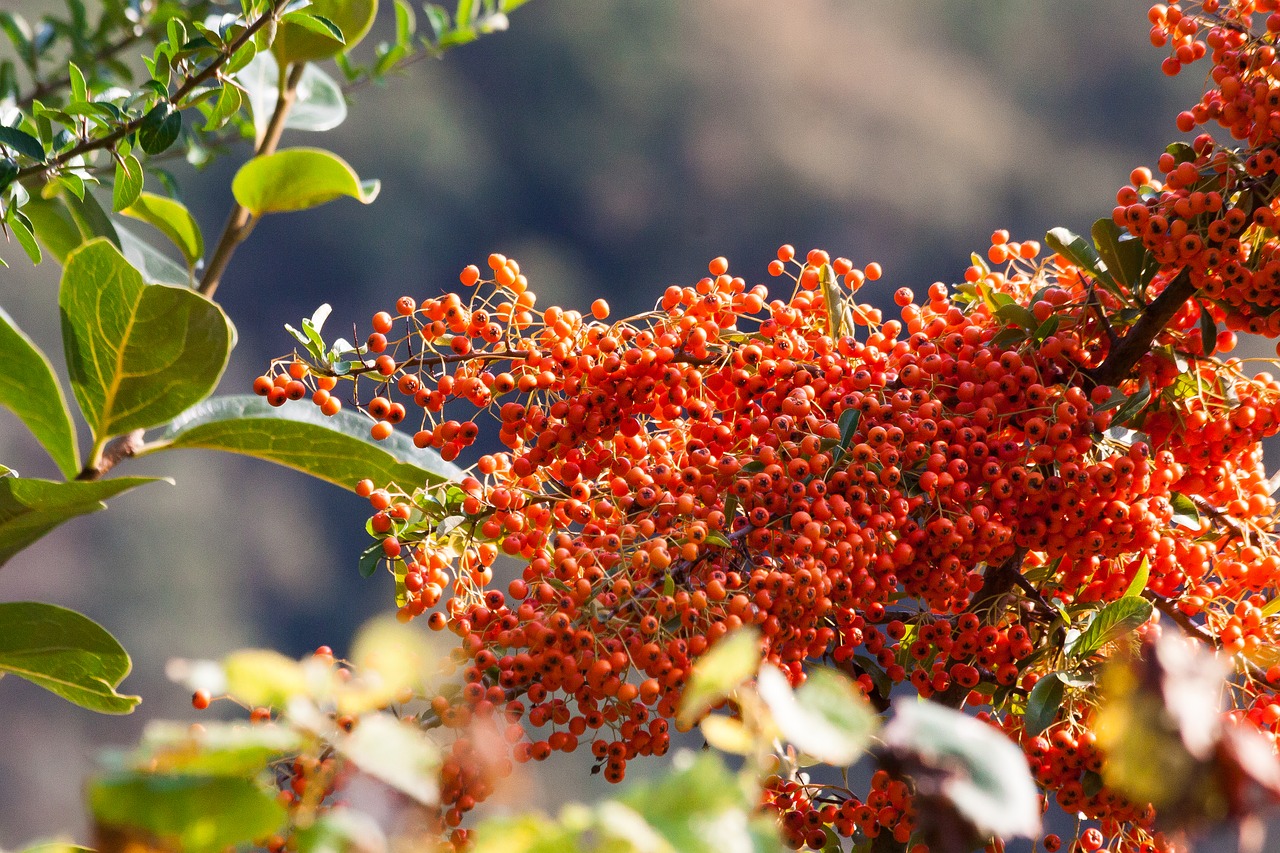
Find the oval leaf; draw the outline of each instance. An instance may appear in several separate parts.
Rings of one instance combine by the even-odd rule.
[[[360,479],[368,477],[380,485],[395,483],[405,486],[460,479],[463,470],[441,459],[436,451],[416,448],[408,436],[397,432],[383,442],[375,443],[369,438],[369,420],[345,409],[330,419],[310,405],[272,407],[262,397],[240,395],[207,399],[175,419],[164,435],[168,447],[199,448],[238,453],[278,463],[352,490]]]
[[[338,83],[315,64],[307,64],[297,87],[294,102],[286,118],[285,128],[312,131],[327,131],[340,125],[347,116],[346,100]],[[248,94],[256,134],[259,141],[264,135],[278,100],[279,88],[278,84],[279,74],[278,64],[270,52],[260,53],[235,77]]]
[[[1118,283],[1133,288],[1145,285],[1158,265],[1149,263],[1151,257],[1140,239],[1132,238],[1108,216],[1099,219],[1094,223],[1091,233],[1096,247],[1108,270]]]
[[[272,650],[248,649],[232,653],[223,662],[227,694],[251,706],[269,706],[284,707],[291,698],[308,694],[308,675],[302,664]]]
[[[334,744],[336,750],[365,772],[424,805],[434,805],[438,800],[438,775],[440,764],[439,750],[421,729],[407,726],[390,714],[374,714],[363,717],[351,734],[340,738]]]
[[[0,479],[0,566],[19,551],[36,541],[69,519],[104,509],[103,500],[140,485],[155,482],[158,478],[140,477],[116,478],[105,480],[60,482],[28,478],[4,477]]]
[[[121,840],[118,849],[135,846],[139,849],[157,849],[150,839],[157,838],[186,853],[210,853],[268,836],[281,827],[286,817],[285,807],[277,801],[275,791],[250,779],[221,776],[138,774],[120,774],[92,783],[89,795],[91,810],[100,832],[105,828]]]
[[[189,289],[160,284],[146,285],[140,273],[108,242],[99,238],[74,251],[67,260],[59,296],[66,356],[74,394],[97,439],[163,423],[208,395],[224,372],[235,332],[224,312],[211,301]]]
[[[1048,247],[1101,282],[1115,290],[1114,281],[1094,246],[1066,228],[1058,227],[1047,232],[1045,242]]]
[[[142,770],[195,775],[251,777],[266,769],[273,762],[303,748],[303,736],[293,729],[273,723],[248,726],[242,723],[209,722],[197,727],[171,721],[153,721],[147,725],[138,749],[129,757],[129,766]]]
[[[786,677],[777,667],[766,665],[760,671],[757,687],[783,737],[802,751],[824,762],[838,766],[850,764],[861,754],[877,725],[877,716],[849,679],[829,669],[819,667],[810,672],[805,683],[793,692]]]
[[[63,391],[47,358],[19,328],[5,311],[0,307],[0,352],[5,353],[5,370],[0,373],[0,404],[14,412],[31,431],[53,459],[65,477],[74,477],[80,466],[74,426]]]
[[[182,123],[182,114],[166,101],[162,101],[154,106],[144,117],[138,132],[139,145],[148,154],[158,154],[169,148],[177,139],[181,131]]]
[[[1052,672],[1040,678],[1029,693],[1024,718],[1024,727],[1028,735],[1035,736],[1047,729],[1055,720],[1063,699],[1064,685],[1057,672]]]
[[[129,656],[112,635],[96,623],[79,613],[51,604],[36,602],[0,603],[0,671],[12,673],[52,692],[79,706],[102,713],[119,714],[130,713],[140,701],[139,697],[119,694],[115,689],[132,668]]]
[[[204,244],[200,228],[185,206],[176,200],[148,192],[141,192],[133,203],[121,210],[123,214],[146,222],[159,230],[177,246],[189,265],[193,266],[203,256]]]
[[[45,163],[46,156],[43,146],[37,138],[17,128],[0,125],[0,144],[30,158],[38,163]]]
[[[762,657],[760,633],[753,628],[742,628],[725,637],[697,661],[680,701],[678,720],[684,726],[691,726],[708,710],[729,696],[731,692],[756,674]]]
[[[929,776],[940,776],[937,786],[943,798],[963,817],[983,834],[1007,839],[1014,836],[1033,837],[1040,831],[1040,801],[1024,753],[997,729],[963,713],[930,701],[895,701],[896,716],[883,730],[883,738],[888,746],[908,764],[919,767]]]
[[[338,41],[330,36],[315,32],[296,22],[281,22],[272,49],[285,64],[301,61],[310,61],[328,58],[354,47],[368,32],[374,21],[377,9],[376,0],[314,0],[305,10],[306,14],[320,16],[337,27],[345,41]]]
[[[1153,610],[1152,603],[1138,596],[1125,596],[1107,605],[1097,612],[1086,628],[1066,648],[1067,654],[1076,657],[1088,656],[1135,630],[1150,619]]]
[[[343,196],[349,196],[365,204],[371,203],[378,193],[377,183],[362,184],[357,174],[343,159],[323,149],[293,148],[252,159],[238,171],[233,181],[232,190],[237,202],[257,217],[267,213],[294,211],[311,208]]]
[[[143,168],[137,158],[130,154],[126,154],[121,157],[116,166],[113,187],[113,211],[118,212],[122,210],[135,202],[142,190],[144,181]]]

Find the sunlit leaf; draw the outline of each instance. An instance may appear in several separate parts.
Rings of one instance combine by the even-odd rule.
[[[977,837],[995,835],[1002,838],[1033,837],[1040,832],[1040,800],[1023,752],[997,729],[963,713],[929,701],[898,701],[893,704],[897,713],[881,734],[898,768],[914,779],[921,801],[921,812],[935,818],[934,809],[950,808],[976,830]]]
[[[77,612],[51,604],[36,602],[0,602],[0,671],[21,677],[82,707],[103,713],[116,714],[130,713],[140,701],[139,697],[120,694],[115,690],[131,669],[131,659],[117,640],[101,626]]]
[[[367,205],[377,197],[378,182],[361,182],[354,170],[343,160],[333,153],[321,149],[305,148],[292,148],[253,158],[237,172],[232,184],[232,191],[237,201],[255,216],[271,213],[308,209],[347,195]]]
[[[0,374],[0,404],[12,411],[27,426],[53,459],[65,477],[72,478],[79,471],[80,465],[74,425],[63,391],[48,359],[22,331],[4,310],[0,307],[0,350],[5,356],[5,369]]]
[[[375,19],[377,8],[376,0],[314,0],[306,9],[307,13],[320,16],[335,25],[345,39],[345,43],[307,28],[296,22],[288,22],[280,26],[272,49],[278,60],[286,64],[301,61],[311,61],[328,58],[351,49],[367,34]]]
[[[135,773],[111,776],[94,781],[89,790],[90,809],[96,824],[116,835],[142,843],[152,836],[187,853],[210,853],[268,836],[281,827],[286,817],[285,807],[278,802],[275,790],[250,779],[222,776],[170,775]]]
[[[189,265],[194,265],[203,256],[204,248],[203,238],[199,227],[194,218],[183,204],[173,199],[147,192],[141,192],[133,203],[121,210],[123,214],[148,223],[160,231],[178,247]]]
[[[756,674],[762,656],[759,632],[752,628],[742,628],[724,637],[694,664],[692,673],[682,695],[677,719],[683,726],[690,726],[708,710],[729,696],[732,691]]]
[[[1087,626],[1066,648],[1067,654],[1073,657],[1085,657],[1098,651],[1108,644],[1122,638],[1147,622],[1151,616],[1154,607],[1149,601],[1138,596],[1125,596],[1108,604],[1096,613]]]
[[[852,763],[862,752],[878,725],[878,717],[848,678],[827,668],[815,668],[809,673],[806,682],[793,691],[786,676],[772,664],[765,664],[760,669],[757,688],[782,736],[803,752],[832,765],[846,765]]]
[[[29,478],[3,477],[0,481],[0,566],[17,553],[72,518],[101,510],[106,506],[102,501],[134,487],[156,481],[155,477],[125,477],[102,480],[61,482]]]
[[[434,450],[417,448],[409,437],[398,431],[386,440],[374,443],[369,436],[369,419],[344,409],[333,417],[325,417],[316,407],[303,403],[272,408],[265,399],[250,395],[211,398],[193,407],[172,422],[162,438],[168,447],[212,449],[252,456],[299,470],[347,489],[354,489],[359,479],[370,478],[380,485],[395,483],[405,487],[440,483],[462,477],[461,468],[443,460]]]
[[[228,318],[216,304],[191,290],[167,285],[148,285],[116,248],[100,238],[84,245],[68,257],[59,294],[65,351],[73,392],[95,436],[101,438],[163,423],[209,394],[222,374],[235,334]]]

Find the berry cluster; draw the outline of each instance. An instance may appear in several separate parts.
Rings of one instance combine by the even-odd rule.
[[[972,706],[1022,744],[1047,797],[1097,823],[1081,827],[1072,850],[1148,851],[1173,849],[1155,829],[1154,810],[1102,785],[1092,726],[1095,697],[1086,686],[1068,689],[1052,727],[1032,735],[1023,728],[1027,697],[1037,681],[1065,661],[1064,631],[1123,594],[1145,595],[1161,620],[1239,657],[1233,714],[1271,735],[1280,727],[1280,668],[1264,654],[1277,641],[1275,508],[1260,443],[1280,430],[1280,381],[1211,356],[1231,351],[1238,331],[1280,335],[1280,243],[1274,230],[1280,96],[1273,98],[1275,3],[1205,1],[1194,15],[1174,6],[1152,8],[1153,41],[1172,45],[1166,71],[1211,56],[1213,85],[1182,129],[1216,120],[1249,146],[1235,152],[1205,135],[1160,157],[1161,180],[1140,168],[1117,197],[1108,269],[1071,244],[1053,254],[1000,230],[955,286],[896,290],[894,318],[860,299],[859,289],[882,270],[783,245],[768,272],[785,284],[780,293],[732,274],[722,257],[693,285],[668,287],[652,311],[613,322],[602,299],[587,313],[538,305],[518,262],[497,254],[460,274],[467,294],[399,299],[344,368],[291,355],[254,386],[275,405],[306,397],[332,415],[343,383],[379,440],[407,427],[416,445],[454,461],[492,425],[495,443],[459,482],[436,488],[366,481],[358,485],[397,588],[399,615],[457,635],[462,688],[432,699],[431,724],[459,733],[446,766],[444,823],[455,828],[513,764],[589,747],[606,779],[622,780],[629,760],[667,751],[670,726],[693,663],[724,635],[746,624],[760,628],[767,658],[798,684],[815,661],[844,668],[876,702],[899,682],[947,704]],[[867,795],[776,777],[765,793],[794,845],[822,848],[827,833],[911,841],[915,818],[907,786],[878,773]],[[477,760],[477,724],[510,747],[510,758]],[[1089,671],[1110,645],[1072,663]]]

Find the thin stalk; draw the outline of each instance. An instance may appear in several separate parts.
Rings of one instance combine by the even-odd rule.
[[[251,233],[257,221],[246,207],[236,203],[232,209],[200,282],[198,292],[212,298],[236,249]],[[284,130],[288,115],[296,99],[297,90],[305,68],[305,62],[299,62],[290,67],[286,75],[285,69],[281,69],[282,81],[277,102],[262,141],[255,151],[255,157],[271,155],[276,150]]]

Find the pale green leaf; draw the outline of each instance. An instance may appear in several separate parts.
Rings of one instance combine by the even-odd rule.
[[[70,254],[64,271],[59,297],[67,362],[76,399],[97,439],[163,423],[206,396],[221,378],[235,334],[228,318],[216,304],[189,289],[160,284],[148,285],[115,247],[103,240],[94,240]]]
[[[365,204],[371,203],[377,195],[377,185],[364,185],[351,167],[335,154],[321,149],[305,148],[291,148],[252,159],[239,170],[232,183],[232,191],[237,201],[255,216],[271,213],[308,209],[344,196],[352,197]]]
[[[129,656],[112,635],[95,622],[72,610],[41,602],[0,602],[0,671],[19,676],[84,708],[108,714],[129,714],[140,701],[139,697],[119,694],[116,688],[132,668]]]
[[[79,455],[74,426],[65,396],[48,359],[22,331],[5,311],[0,307],[0,351],[5,354],[6,368],[0,372],[0,404],[14,412],[31,431],[53,459],[65,477],[73,478],[80,468]]]

